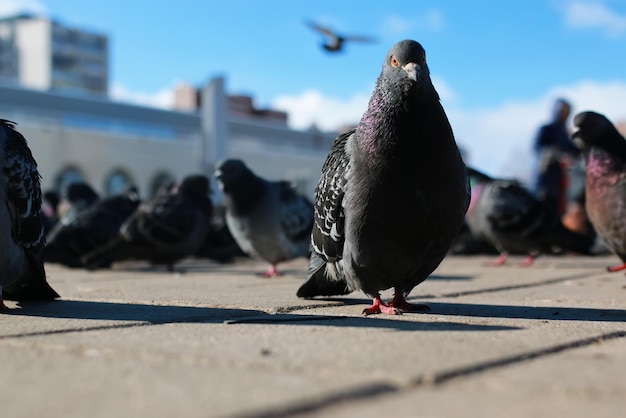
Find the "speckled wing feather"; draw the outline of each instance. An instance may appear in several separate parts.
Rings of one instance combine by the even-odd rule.
[[[345,238],[344,231],[345,218],[342,204],[345,192],[346,176],[349,169],[349,160],[345,149],[346,143],[351,136],[355,134],[355,130],[351,130],[339,136],[334,143],[322,169],[322,174],[316,189],[316,197],[314,209],[315,221],[311,239],[311,245],[314,252],[321,256],[324,261],[335,260],[341,258]],[[314,272],[309,271],[309,276]]]
[[[293,241],[298,241],[302,239],[306,239],[310,234],[313,226],[313,206],[310,201],[303,196],[297,193],[290,183],[285,181],[280,181],[274,183],[279,189],[280,224],[283,231],[288,238]]]
[[[3,169],[3,173],[7,180],[7,197],[13,218],[12,227],[12,237],[16,243],[26,248],[41,248],[45,242],[44,235],[43,220],[41,212],[41,200],[40,177],[36,163],[25,139],[19,132],[14,129],[14,123],[0,118],[7,136],[5,151],[5,163]]]

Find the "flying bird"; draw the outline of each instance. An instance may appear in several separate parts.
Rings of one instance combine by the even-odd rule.
[[[524,254],[528,255],[523,265],[530,266],[538,254],[554,252],[553,250],[567,250],[589,255],[595,238],[571,231],[563,225],[558,210],[548,203],[536,197],[517,180],[507,179],[496,179],[470,167],[468,171],[472,182],[472,200],[466,216],[467,225],[474,236],[488,242],[501,253],[494,265],[503,265],[511,253]]]
[[[322,44],[322,48],[328,52],[334,53],[342,51],[346,42],[374,42],[374,39],[370,37],[354,35],[348,36],[341,35],[330,29],[313,22],[309,21],[305,24],[315,31],[322,34],[326,37],[326,41]]]
[[[446,115],[430,78],[425,51],[418,42],[411,40],[397,42],[387,53],[367,109],[356,128],[340,135],[335,141],[324,164],[315,195],[315,223],[311,237],[311,255],[307,280],[297,292],[298,296],[307,298],[324,295],[343,294],[360,288],[373,299],[373,305],[362,312],[366,315],[377,313],[395,314],[423,309],[423,305],[410,305],[405,298],[414,287],[426,279],[444,258],[461,228],[469,201],[470,188],[465,167]],[[393,300],[388,303],[381,300],[380,291],[394,287]]]
[[[134,212],[140,203],[140,199],[136,193],[130,192],[107,197],[85,208],[69,219],[56,225],[47,237],[47,241],[44,251],[44,258],[46,262],[58,263],[71,267],[82,267],[81,257],[117,237],[121,226]]]
[[[608,267],[608,271],[613,272],[626,269],[626,140],[605,115],[588,111],[577,114],[574,119],[574,124],[578,129],[573,135],[574,142],[581,148],[586,167],[585,202],[587,214],[597,233],[609,249],[621,259],[622,264]]]
[[[208,232],[213,209],[212,203],[209,197],[210,187],[208,178],[203,175],[191,175],[184,178],[181,183],[170,191],[141,204],[121,227],[117,236],[107,243],[82,257],[82,263],[87,267],[92,269],[110,266],[114,262],[133,259],[147,261],[153,264],[166,265],[171,272],[175,263],[186,257],[196,254],[205,241]]]
[[[277,264],[294,258],[307,256],[309,251],[309,240],[313,224],[313,205],[307,198],[301,195],[286,181],[269,181],[258,176],[249,169],[242,160],[228,159],[219,164],[215,172],[215,176],[224,195],[226,208],[226,223],[233,237],[243,252],[251,256],[264,260],[270,264],[264,277],[273,277],[279,275]]]
[[[2,168],[0,175],[0,245],[0,312],[7,312],[8,308],[4,304],[3,300],[50,300],[60,297],[47,282],[41,254],[45,242],[40,181],[40,175],[30,149],[24,136],[15,129],[15,123],[0,118],[0,161]]]

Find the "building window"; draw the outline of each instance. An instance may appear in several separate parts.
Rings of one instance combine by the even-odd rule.
[[[107,177],[105,181],[105,191],[107,195],[115,195],[121,193],[129,188],[134,186],[134,183],[129,175],[125,171],[121,170],[116,170]]]

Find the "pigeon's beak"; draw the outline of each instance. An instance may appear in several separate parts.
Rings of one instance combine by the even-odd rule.
[[[417,63],[410,62],[403,66],[402,65],[402,69],[406,72],[408,77],[414,81],[418,81],[420,67]]]

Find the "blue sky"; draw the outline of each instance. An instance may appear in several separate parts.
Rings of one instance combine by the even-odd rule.
[[[194,0],[164,1],[2,0],[0,14],[26,10],[44,13],[64,23],[105,33],[111,38],[111,93],[116,99],[166,107],[171,104],[171,89],[178,83],[202,84],[214,75],[225,75],[229,93],[253,95],[257,104],[288,110],[292,127],[303,128],[315,123],[326,130],[357,121],[365,108],[386,51],[395,42],[408,37],[419,41],[426,49],[430,70],[459,142],[468,150],[470,163],[494,174],[524,176],[529,168],[529,147],[538,124],[548,120],[552,101],[562,95],[574,102],[574,112],[591,109],[605,113],[615,121],[626,120],[626,0],[621,0],[433,1],[275,1],[231,0],[222,2]],[[345,53],[330,56],[319,48],[322,38],[303,24],[308,18],[347,34],[370,35],[378,41],[371,44],[349,44]]]

